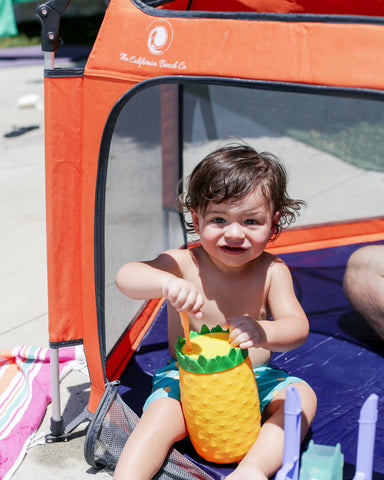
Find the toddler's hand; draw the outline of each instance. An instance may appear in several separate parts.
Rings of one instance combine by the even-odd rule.
[[[266,340],[264,331],[257,321],[248,316],[244,316],[240,317],[232,317],[227,319],[226,326],[230,329],[229,341],[233,347],[239,347],[243,349],[262,346]]]
[[[175,277],[167,281],[167,282],[163,287],[163,294],[174,308],[178,311],[185,311],[190,313],[198,319],[202,318],[201,308],[204,302],[202,294],[194,284],[178,277]]]

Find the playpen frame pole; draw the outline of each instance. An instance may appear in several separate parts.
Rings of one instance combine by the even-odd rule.
[[[60,18],[69,4],[71,0],[50,0],[37,6],[36,10],[36,14],[41,24],[42,30],[41,41],[42,39],[42,49],[44,53],[44,68],[47,70],[53,70],[55,65],[55,52],[58,47]],[[51,385],[52,410],[51,425],[51,435],[47,435],[47,441],[53,441],[62,439],[64,434],[64,422],[61,415],[60,392],[59,350],[55,348],[50,348],[50,363]]]
[[[55,56],[54,52],[44,52],[44,68],[47,69],[54,69],[55,61]]]
[[[60,388],[59,358],[59,349],[54,348],[50,348],[50,365],[51,387],[51,394],[52,414],[50,427],[51,433],[48,437],[53,440],[62,436],[64,432],[64,422],[61,413]],[[44,51],[44,69],[54,69],[55,52]]]
[[[60,384],[59,361],[59,349],[50,348],[50,362],[51,384],[52,409],[51,426],[51,432],[52,436],[49,438],[59,437],[63,435],[64,431],[64,422],[61,413],[60,390]]]
[[[60,18],[65,9],[71,0],[50,0],[45,3],[38,6],[36,10],[37,17],[40,21],[42,28],[42,49],[44,53],[44,68],[47,70],[54,69],[55,57],[55,52],[57,48]],[[50,348],[50,364],[51,386],[52,411],[51,424],[51,435],[47,435],[47,440],[55,441],[64,435],[64,422],[61,414],[60,391],[59,351],[59,349],[54,348]]]

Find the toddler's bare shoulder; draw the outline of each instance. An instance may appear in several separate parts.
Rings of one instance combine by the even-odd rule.
[[[265,265],[269,270],[269,268],[278,269],[286,269],[288,268],[285,262],[279,257],[268,252],[264,252],[263,255],[263,261]]]
[[[171,259],[181,266],[183,265],[187,265],[191,263],[195,263],[195,254],[192,249],[171,249],[166,251],[161,255],[167,257]]]

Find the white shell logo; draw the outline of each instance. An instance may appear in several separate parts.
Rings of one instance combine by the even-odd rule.
[[[147,46],[150,52],[155,55],[160,55],[167,51],[171,44],[173,39],[173,32],[171,24],[165,20],[159,20],[151,23],[147,29],[149,32],[147,42]]]

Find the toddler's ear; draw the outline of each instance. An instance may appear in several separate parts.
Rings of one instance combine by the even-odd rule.
[[[281,214],[278,210],[274,215],[272,220],[272,224],[271,233],[273,237],[277,232],[277,227],[281,217]]]
[[[200,234],[199,223],[199,218],[198,214],[195,210],[191,209],[190,211],[192,219],[194,230],[196,234]]]

